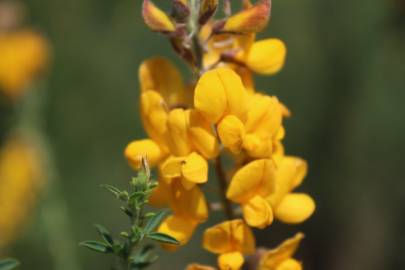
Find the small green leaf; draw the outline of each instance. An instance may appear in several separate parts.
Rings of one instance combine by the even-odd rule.
[[[11,258],[9,258],[7,259],[0,260],[0,270],[10,270],[14,269],[21,264],[16,260]]]
[[[97,230],[100,235],[108,244],[113,245],[114,242],[112,237],[110,233],[104,226],[97,224],[93,225],[95,226]]]
[[[106,184],[100,186],[113,194],[118,198],[121,193],[121,191],[117,188],[113,186]]]
[[[160,224],[167,213],[167,211],[166,210],[162,210],[157,213],[148,220],[144,228],[144,232],[147,234],[148,234],[155,230],[158,225]]]
[[[179,245],[180,243],[180,242],[171,236],[163,233],[155,232],[153,232],[147,235],[147,236],[149,239],[157,241],[161,243],[171,244],[175,245]]]
[[[94,251],[102,253],[110,253],[113,251],[111,247],[104,243],[96,241],[83,241],[85,242],[81,242],[79,245],[87,248],[93,251]]]

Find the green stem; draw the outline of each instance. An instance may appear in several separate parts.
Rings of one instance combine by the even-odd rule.
[[[203,59],[203,49],[200,43],[199,36],[198,37],[200,30],[200,26],[198,21],[199,19],[200,1],[196,0],[191,0],[190,2],[191,12],[189,22],[189,26],[191,46],[193,51],[196,63],[195,62],[195,67],[197,76],[199,76],[202,69]]]
[[[215,167],[219,186],[220,190],[220,194],[222,202],[222,205],[226,216],[228,220],[230,220],[234,219],[235,214],[234,214],[231,203],[230,202],[226,197],[226,193],[228,185],[227,182],[225,172],[224,173],[221,157],[220,155],[216,158],[215,163]]]

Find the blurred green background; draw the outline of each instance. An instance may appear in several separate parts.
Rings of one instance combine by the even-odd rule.
[[[307,159],[310,166],[309,175],[301,189],[313,195],[317,203],[317,210],[314,216],[303,225],[295,226],[276,224],[258,233],[258,244],[272,247],[296,231],[305,231],[306,238],[298,254],[306,269],[318,270],[365,269],[405,269],[405,180],[403,155],[405,148],[405,0],[370,1],[294,0],[274,0],[271,23],[259,37],[279,37],[288,45],[288,57],[284,71],[273,77],[257,77],[258,88],[278,96],[293,111],[293,117],[286,121],[287,137],[285,141],[287,152]],[[54,153],[55,162],[61,179],[60,187],[72,228],[72,242],[66,248],[75,252],[79,259],[79,269],[108,269],[110,259],[78,247],[77,242],[96,237],[92,223],[103,223],[117,233],[126,223],[118,208],[119,204],[98,186],[102,183],[124,186],[133,174],[123,157],[123,149],[130,140],[144,136],[138,113],[138,85],[137,70],[142,60],[155,55],[169,56],[185,72],[185,67],[174,54],[165,38],[149,31],[144,25],[140,14],[141,0],[102,1],[98,0],[25,0],[29,12],[28,23],[46,34],[53,46],[54,59],[49,78],[45,83],[47,102],[43,110],[45,129]],[[55,269],[54,258],[59,249],[54,246],[64,243],[50,242],[41,212],[48,198],[44,198],[18,242],[10,249],[10,254],[19,258],[25,266],[21,269]],[[188,246],[174,254],[164,253],[153,269],[183,269],[186,264],[195,261],[214,264],[216,257],[200,249],[201,234],[197,234]],[[168,0],[154,0],[156,4],[168,5]],[[222,217],[218,214],[214,214],[214,221]]]

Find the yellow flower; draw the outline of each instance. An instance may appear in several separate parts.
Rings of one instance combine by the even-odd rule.
[[[250,157],[257,158],[271,158],[273,152],[279,145],[280,140],[284,137],[284,132],[282,126],[282,119],[287,113],[285,106],[279,102],[277,98],[268,96],[258,93],[253,94],[251,91],[246,90],[239,76],[232,70],[228,68],[218,68],[207,72],[202,76],[198,82],[195,90],[194,103],[197,111],[202,115],[210,122],[217,125],[217,131],[223,145],[233,153],[238,155],[243,149]]]
[[[48,64],[49,60],[49,47],[45,39],[39,34],[29,30],[18,31],[18,32],[2,34],[0,32],[0,89],[8,96],[14,99],[20,96],[32,82],[38,74],[44,70]]]
[[[282,130],[282,120],[283,116],[282,111],[282,106],[277,98],[267,96],[260,94],[255,94],[249,97],[248,108],[247,114],[242,120],[232,115],[227,116],[218,124],[218,134],[221,140],[222,144],[235,154],[239,154],[243,149],[250,156],[256,158],[270,158],[273,152],[274,145],[280,140],[280,133]]]
[[[305,237],[302,233],[298,233],[292,238],[286,240],[276,248],[268,251],[264,255],[259,262],[259,266],[257,270],[302,270],[302,266],[301,263],[292,258],[299,245],[300,241]]]
[[[203,64],[205,68],[209,68],[214,65],[224,65],[235,70],[242,66],[243,66],[259,74],[268,75],[272,75],[280,71],[283,67],[285,62],[287,51],[286,45],[279,39],[275,38],[271,38],[255,41],[256,37],[255,33],[241,34],[236,35],[227,33],[212,35],[212,24],[207,24],[202,29],[200,33],[200,38],[206,45],[206,49],[203,58]]]
[[[248,68],[257,73],[267,75],[271,75],[276,73],[280,71],[284,65],[285,60],[286,56],[286,47],[284,43],[279,39],[273,38],[262,40],[253,43],[249,48],[244,54],[239,54],[238,59],[242,60],[246,64]]]
[[[299,186],[303,181],[307,173],[307,163],[303,160],[299,158],[290,156],[285,156],[279,161],[277,165],[275,185],[275,191],[267,197],[267,201],[272,205],[274,212],[276,218],[287,223],[301,223],[311,216],[315,210],[315,202],[310,196],[304,193],[296,193],[291,191]]]
[[[173,215],[168,216],[161,224],[158,230],[159,231],[170,235],[177,239],[182,245],[188,242],[197,225],[205,221],[208,216],[207,204],[204,195],[201,191],[198,186],[194,186],[190,189],[186,190],[179,181],[168,179],[162,177],[159,181],[159,185],[154,191],[150,199],[150,203],[154,206],[162,207],[169,206],[173,212]],[[169,249],[174,249],[176,246],[166,245],[165,247]]]
[[[161,95],[166,107],[170,108],[179,106],[182,107],[189,104],[187,98],[191,98],[191,96],[187,96],[186,88],[180,73],[174,65],[168,60],[162,57],[154,57],[147,60],[142,63],[139,69],[139,76],[141,91],[142,94],[148,91],[155,91]]]
[[[255,39],[255,34],[240,34],[236,35],[227,33],[217,34],[213,35],[213,23],[206,23],[202,28],[199,36],[201,43],[205,44],[206,49],[203,58],[203,66],[207,69],[211,67],[211,66],[220,62],[222,56],[229,55],[233,55],[249,48],[253,43]],[[229,67],[235,67],[232,65],[226,65]]]
[[[221,270],[239,270],[243,264],[244,260],[243,255],[249,255],[254,253],[255,249],[255,240],[252,232],[248,226],[240,219],[224,222],[207,229],[204,233],[203,240],[203,247],[209,251],[216,254],[221,254],[218,258],[218,265]]]
[[[194,106],[210,123],[215,124],[219,122],[224,117],[228,115],[233,115],[237,117],[242,118],[245,113],[247,108],[246,104],[247,92],[242,83],[241,79],[235,72],[228,68],[218,68],[209,71],[202,75],[197,84],[194,95]]]
[[[6,143],[0,152],[0,229],[1,233],[0,242],[0,249],[11,243],[18,235],[31,212],[36,199],[37,193],[41,185],[42,175],[41,167],[38,161],[40,157],[32,146],[18,139],[12,139]]]
[[[180,74],[176,68],[167,60],[163,58],[157,57],[146,61],[142,64],[139,71],[139,75],[141,87],[141,99],[140,97],[141,116],[144,127],[150,139],[133,141],[125,148],[125,155],[131,166],[136,169],[141,166],[142,157],[146,156],[151,166],[154,166],[163,161],[169,155],[185,157],[195,150],[208,159],[215,157],[219,151],[219,146],[214,132],[207,121],[196,111],[182,108],[191,106],[191,91],[185,87]]]
[[[161,166],[161,172],[162,176],[169,179],[173,179],[180,182],[186,190],[193,188],[197,184],[201,184],[207,182],[208,178],[208,164],[206,160],[201,156],[194,152],[193,152],[187,156],[181,157],[176,157],[172,156],[167,159]]]
[[[266,159],[259,159],[261,160],[256,160],[249,163],[237,171],[230,182],[226,195],[228,199],[241,205],[244,217],[248,225],[259,228],[263,228],[271,224],[273,220],[273,213],[270,203],[264,199],[273,192],[275,187],[275,168],[272,160]]]

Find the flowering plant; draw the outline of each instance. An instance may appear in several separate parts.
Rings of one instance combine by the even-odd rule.
[[[218,269],[237,270],[247,265],[247,255],[257,259],[248,267],[261,270],[302,269],[301,263],[292,258],[303,236],[300,232],[274,249],[266,250],[257,250],[252,228],[264,229],[270,226],[275,219],[285,223],[296,224],[304,221],[311,216],[315,209],[315,204],[310,195],[294,191],[302,183],[308,170],[306,160],[286,154],[282,141],[286,133],[283,122],[292,112],[276,97],[257,90],[253,80],[253,74],[274,75],[282,69],[286,56],[286,45],[277,38],[256,40],[256,34],[264,29],[270,18],[271,0],[259,0],[254,3],[248,0],[243,0],[241,10],[232,13],[234,1],[224,0],[222,4],[224,17],[219,19],[214,16],[220,5],[219,0],[173,0],[170,15],[156,6],[151,0],[144,0],[142,13],[145,23],[150,29],[167,37],[178,56],[187,63],[193,74],[193,78],[185,82],[174,65],[167,58],[155,57],[145,60],[139,68],[140,90],[140,115],[148,138],[135,140],[129,143],[125,150],[125,156],[132,167],[137,171],[146,163],[157,172],[158,185],[151,192],[149,203],[156,207],[169,207],[172,213],[165,217],[157,228],[157,232],[171,237],[177,241],[163,243],[163,248],[175,250],[189,241],[197,227],[208,220],[210,211],[223,210],[226,221],[205,230],[202,241],[204,249],[218,255]],[[204,190],[216,180],[209,173],[210,167],[215,170],[221,203],[208,202]],[[215,268],[197,264],[187,266],[188,270]]]

